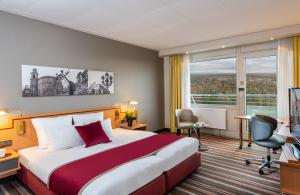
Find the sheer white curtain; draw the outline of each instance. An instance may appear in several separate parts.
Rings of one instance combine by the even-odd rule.
[[[190,76],[189,59],[189,55],[187,54],[186,53],[183,57],[182,74],[182,104],[183,108],[189,108],[191,107],[190,102]]]
[[[287,39],[283,39],[279,40],[278,45],[278,63],[277,68],[278,74],[278,78],[277,84],[278,82],[277,97],[277,113],[278,119],[284,120],[288,120],[289,118],[289,105],[288,88],[292,87],[293,77],[293,55],[292,40],[293,39],[289,38]]]

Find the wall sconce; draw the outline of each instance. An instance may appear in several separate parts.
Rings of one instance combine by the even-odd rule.
[[[12,128],[13,124],[11,123],[13,123],[12,118],[8,110],[4,109],[0,110],[0,130],[7,129],[8,129]]]
[[[25,125],[23,120],[18,120],[15,125],[15,119],[19,118],[17,117],[22,117],[22,115],[21,111],[15,110],[0,109],[0,130],[2,130],[13,129],[15,126],[16,124],[16,130],[18,135],[21,135],[25,133]]]
[[[0,110],[0,116],[3,116],[8,114],[9,113],[5,110]]]

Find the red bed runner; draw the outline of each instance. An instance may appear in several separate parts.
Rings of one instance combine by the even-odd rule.
[[[121,146],[104,151],[93,155],[70,163],[62,166],[53,171],[49,179],[49,189],[54,192],[61,195],[74,195],[78,194],[85,185],[95,178],[115,168],[133,160],[138,159],[142,157],[148,156],[160,150],[170,144],[182,138],[182,136],[178,136],[167,134],[159,134]]]

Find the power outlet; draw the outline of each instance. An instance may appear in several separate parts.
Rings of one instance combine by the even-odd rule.
[[[4,140],[6,141],[1,141],[0,144],[0,148],[2,148],[12,146],[12,140]]]

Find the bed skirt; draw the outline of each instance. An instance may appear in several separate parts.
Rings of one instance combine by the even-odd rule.
[[[142,187],[131,194],[134,195],[140,195],[163,194],[168,191],[169,191],[173,188],[181,181],[189,175],[198,168],[201,164],[201,155],[199,152],[194,154],[190,157],[174,167],[170,171],[166,172]],[[53,192],[49,190],[45,184],[25,167],[21,164],[21,168],[18,172],[18,179],[30,189],[37,195],[58,195]]]
[[[168,171],[164,173],[166,177],[166,189],[167,193],[169,191],[182,181],[184,179],[192,173],[199,167],[201,166],[201,153],[199,152],[191,156],[187,159],[183,161],[179,164],[174,167]]]

